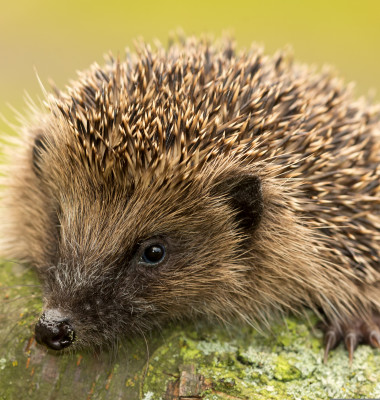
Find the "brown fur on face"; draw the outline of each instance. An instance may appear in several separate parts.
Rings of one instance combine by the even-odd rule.
[[[77,334],[77,346],[96,345],[123,335],[133,335],[170,319],[203,314],[223,320],[239,317],[250,323],[266,323],[272,315],[288,311],[300,312],[306,307],[323,311],[329,321],[335,323],[379,311],[380,162],[378,111],[363,103],[354,101],[346,87],[330,75],[313,73],[305,67],[292,64],[283,54],[269,58],[257,50],[236,54],[230,43],[210,44],[191,38],[166,50],[143,47],[123,61],[110,59],[106,67],[92,66],[66,92],[47,96],[48,112],[35,111],[34,122],[25,125],[20,139],[22,147],[9,171],[3,198],[2,254],[30,262],[36,267],[45,289],[45,309],[59,309],[68,316]],[[165,260],[154,266],[141,262],[142,250],[150,243],[161,243],[166,249]]]

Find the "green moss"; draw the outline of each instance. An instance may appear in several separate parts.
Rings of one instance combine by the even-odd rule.
[[[349,367],[347,353],[341,346],[330,355],[329,363],[325,366],[322,361],[323,351],[321,347],[320,331],[317,338],[308,325],[302,320],[291,318],[287,320],[287,327],[275,326],[276,340],[268,343],[269,339],[261,336],[252,330],[244,328],[242,332],[227,337],[225,330],[217,328],[203,327],[200,334],[188,327],[177,336],[171,338],[180,342],[179,362],[177,372],[174,379],[178,379],[185,366],[192,365],[197,373],[204,377],[206,381],[211,383],[202,393],[205,399],[221,399],[230,396],[243,399],[257,398],[274,399],[327,399],[333,397],[348,398],[346,397],[380,396],[379,386],[380,372],[376,366],[380,359],[379,352],[366,346],[360,347],[356,352],[353,366]],[[163,381],[156,395],[163,396],[167,387]],[[149,380],[145,384],[146,389],[151,388]],[[158,375],[159,366],[154,368]],[[272,352],[274,348],[278,349],[276,353]],[[170,357],[170,353],[165,354]]]
[[[164,399],[172,387],[178,390],[180,383],[194,380],[186,389],[186,393],[202,395],[205,400],[232,399],[291,399],[372,398],[380,397],[380,351],[362,345],[356,350],[353,365],[349,366],[347,353],[341,345],[329,355],[328,365],[322,363],[323,354],[321,332],[311,329],[311,325],[304,320],[289,317],[284,325],[275,325],[271,334],[265,337],[247,326],[231,329],[203,324],[183,326],[169,326],[161,332],[152,334],[149,340],[149,363],[145,342],[139,339],[124,343],[116,357],[104,352],[97,356],[87,352],[57,356],[46,352],[32,341],[33,325],[40,312],[41,306],[40,288],[37,281],[33,271],[11,263],[4,263],[0,269],[0,342],[0,399],[26,398],[30,399],[53,398],[58,400],[78,398],[93,400],[111,398],[120,398],[153,400]],[[315,324],[316,318],[310,315],[311,324]]]
[[[291,365],[287,359],[283,356],[281,356],[281,355],[277,357],[274,376],[276,380],[285,381],[289,381],[293,380],[298,379],[301,377],[301,373],[295,366]]]

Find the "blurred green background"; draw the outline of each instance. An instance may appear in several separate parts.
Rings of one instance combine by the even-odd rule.
[[[7,103],[22,111],[24,107],[23,97],[26,90],[34,98],[42,95],[34,71],[35,67],[44,85],[51,77],[60,88],[77,75],[75,71],[85,68],[93,61],[102,62],[102,55],[109,50],[122,54],[126,45],[132,45],[134,38],[141,36],[150,41],[157,37],[165,44],[170,31],[181,28],[188,34],[210,33],[219,36],[226,30],[234,35],[240,47],[248,46],[253,40],[263,44],[269,54],[288,44],[292,46],[297,60],[318,65],[331,64],[348,81],[357,81],[357,95],[366,94],[371,88],[375,90],[376,99],[380,100],[380,1],[368,1],[337,0],[309,1],[294,0],[240,1],[195,0],[191,2],[171,1],[94,1],[68,0],[64,1],[30,0],[0,0],[0,111],[9,121],[14,121],[14,113],[8,108]],[[4,123],[0,121],[0,131],[10,130]]]

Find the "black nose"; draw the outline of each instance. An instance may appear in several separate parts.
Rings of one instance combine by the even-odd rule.
[[[68,321],[68,320],[59,310],[47,310],[41,316],[35,327],[35,337],[37,342],[46,346],[54,350],[61,350],[71,345],[75,338],[75,331]]]

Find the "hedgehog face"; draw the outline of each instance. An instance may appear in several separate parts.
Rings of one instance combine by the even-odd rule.
[[[54,243],[45,254],[45,261],[36,266],[44,283],[44,313],[36,326],[36,340],[56,350],[66,347],[99,345],[121,336],[132,336],[158,325],[168,319],[179,318],[218,310],[232,293],[239,293],[246,269],[242,262],[248,236],[258,225],[262,208],[260,180],[255,176],[223,177],[205,171],[179,183],[171,174],[165,179],[153,180],[148,170],[138,182],[112,183],[83,177],[87,174],[86,169],[78,163],[74,177],[83,176],[78,182],[68,174],[66,179],[60,175],[61,188],[56,186],[55,172],[36,168],[36,184],[43,187],[48,205],[40,210],[56,226],[52,239]],[[42,157],[49,157],[49,148]],[[58,165],[58,159],[48,165]],[[42,146],[39,138],[35,145]],[[209,170],[215,170],[215,162]]]

